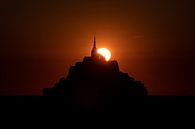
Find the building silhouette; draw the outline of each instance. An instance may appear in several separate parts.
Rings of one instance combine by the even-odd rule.
[[[44,96],[49,96],[64,97],[64,101],[74,109],[83,110],[106,110],[111,108],[109,107],[116,107],[120,105],[128,104],[133,96],[147,96],[147,91],[144,85],[141,81],[137,81],[126,73],[120,72],[118,62],[115,60],[110,61],[106,61],[104,57],[97,53],[96,42],[95,36],[93,46],[90,57],[84,57],[83,62],[78,62],[73,66],[70,67],[69,72],[66,78],[61,78],[58,83],[55,84],[53,88],[45,88],[43,91]]]

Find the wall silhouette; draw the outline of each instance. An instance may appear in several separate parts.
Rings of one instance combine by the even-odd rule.
[[[57,82],[53,88],[44,88],[44,96],[64,97],[65,103],[72,106],[72,109],[79,110],[105,110],[110,109],[110,107],[118,107],[129,103],[131,98],[134,96],[147,96],[147,91],[144,86],[140,81],[137,81],[126,73],[120,72],[119,67],[117,61],[112,61],[106,62],[103,57],[95,58],[89,57],[85,57],[83,62],[77,62],[74,67],[72,65],[66,78],[61,78],[58,83]]]

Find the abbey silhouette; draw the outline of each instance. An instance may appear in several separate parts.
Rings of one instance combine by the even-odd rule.
[[[106,61],[104,57],[97,53],[96,42],[95,36],[93,46],[90,57],[84,57],[83,62],[76,62],[75,66],[71,66],[67,78],[61,78],[58,83],[57,82],[53,88],[44,88],[44,96],[57,96],[64,97],[64,101],[70,104],[74,109],[83,110],[105,110],[109,107],[113,107],[113,105],[117,106],[122,105],[129,102],[133,96],[147,96],[147,91],[142,82],[137,81],[126,73],[120,72],[117,60],[110,61]]]

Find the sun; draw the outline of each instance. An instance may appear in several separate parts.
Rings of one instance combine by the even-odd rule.
[[[111,57],[111,52],[106,48],[100,48],[100,50],[99,48],[97,52],[101,55],[104,56],[106,61],[109,61]]]

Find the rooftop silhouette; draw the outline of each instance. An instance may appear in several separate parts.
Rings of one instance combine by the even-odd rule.
[[[107,110],[111,106],[115,105],[115,107],[121,105],[129,103],[133,96],[147,96],[147,91],[144,85],[141,81],[137,81],[132,77],[131,77],[126,73],[120,72],[118,63],[116,60],[106,61],[104,57],[97,53],[96,42],[95,36],[93,46],[90,57],[84,57],[83,62],[78,62],[73,66],[70,67],[69,72],[66,78],[61,78],[58,83],[55,84],[53,88],[45,88],[43,92],[44,96],[64,97],[65,102],[71,105],[74,109],[81,110]]]

